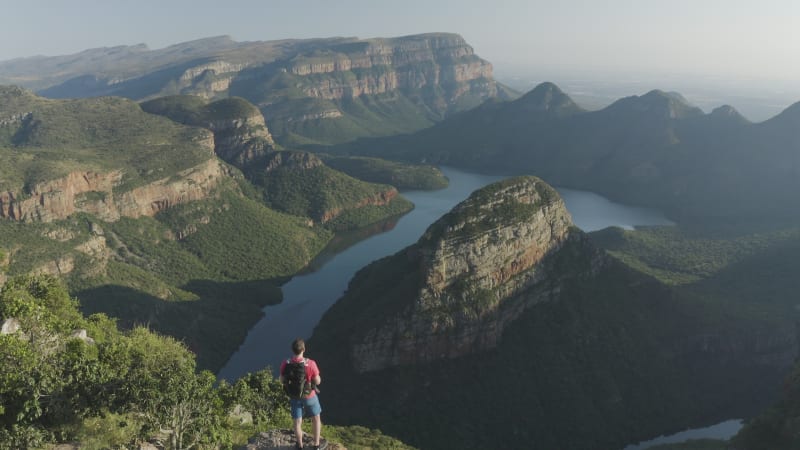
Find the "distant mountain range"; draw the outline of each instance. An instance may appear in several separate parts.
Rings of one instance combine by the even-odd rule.
[[[337,147],[332,151],[463,167],[481,171],[534,174],[556,185],[596,191],[618,200],[663,209],[676,219],[729,220],[733,218],[753,220],[762,217],[773,219],[794,219],[800,214],[800,130],[800,102],[763,123],[750,123],[731,106],[721,106],[707,115],[677,94],[655,90],[641,96],[626,97],[599,111],[585,112],[553,83],[544,83],[514,101],[489,101],[470,111],[453,116],[429,128],[410,135],[362,140]]]
[[[511,98],[516,94],[492,79],[492,65],[477,56],[463,38],[454,34],[433,33],[394,38],[376,39],[338,38],[237,43],[228,37],[215,37],[178,44],[159,50],[150,50],[144,45],[92,49],[68,56],[26,58],[0,62],[0,84],[14,84],[30,88],[47,97],[68,98],[113,95],[139,100],[177,94],[189,94],[212,98],[234,95],[246,98],[260,108],[279,143],[295,145],[314,143],[346,142],[360,136],[378,136],[414,131],[430,125],[450,114],[473,107],[490,98]]]

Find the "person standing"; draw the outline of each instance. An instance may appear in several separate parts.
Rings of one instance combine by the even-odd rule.
[[[290,399],[291,414],[294,422],[295,433],[297,440],[296,448],[303,449],[303,437],[302,422],[304,415],[312,417],[312,429],[314,437],[314,449],[320,449],[321,423],[321,407],[316,387],[321,383],[320,371],[315,361],[304,357],[305,344],[303,339],[297,338],[292,343],[293,357],[282,361],[280,372],[280,379]]]

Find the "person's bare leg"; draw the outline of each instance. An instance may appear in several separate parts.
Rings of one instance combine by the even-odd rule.
[[[303,443],[302,418],[298,418],[300,419],[294,419],[295,434],[297,439],[298,445],[298,446],[302,447]]]
[[[315,415],[312,420],[312,426],[314,437],[314,446],[320,446],[321,426],[322,426],[321,421],[321,415]]]

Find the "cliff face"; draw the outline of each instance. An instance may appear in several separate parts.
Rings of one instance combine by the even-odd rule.
[[[181,93],[189,93],[207,98],[213,98],[220,94],[225,94],[234,78],[239,72],[247,67],[247,63],[230,63],[223,60],[216,60],[190,67],[183,72],[179,78],[177,83]]]
[[[747,417],[774,393],[773,386],[797,352],[792,320],[765,321],[737,311],[728,298],[700,301],[696,291],[688,292],[665,284],[598,250],[584,234],[572,227],[559,197],[537,178],[517,178],[481,189],[429,228],[416,244],[364,268],[352,279],[345,294],[325,313],[307,346],[325,363],[329,382],[325,399],[335,420],[382,428],[423,449],[517,447],[522,440],[549,448],[591,449],[617,448],[661,434],[735,417]],[[496,431],[502,422],[513,435]]]
[[[215,151],[220,158],[240,168],[245,166],[254,161],[264,157],[268,152],[275,149],[275,142],[267,127],[262,114],[257,110],[252,114],[234,119],[209,121],[204,125],[214,133]]]
[[[326,99],[339,99],[378,94],[399,90],[418,90],[430,86],[442,86],[447,92],[445,101],[452,102],[471,89],[469,83],[476,80],[485,79],[488,83],[478,87],[482,94],[491,97],[497,96],[497,85],[491,81],[493,68],[490,63],[477,57],[471,47],[459,35],[432,34],[392,39],[379,39],[335,46],[326,52],[318,52],[294,58],[285,69],[291,74],[303,77],[322,74],[332,75],[304,88],[305,95]],[[355,76],[340,76],[348,71]]]
[[[523,176],[478,191],[429,228],[416,247],[407,252],[419,272],[420,285],[415,296],[400,312],[358,338],[352,348],[352,358],[356,371],[363,372],[394,366],[452,358],[495,347],[504,328],[529,306],[549,298],[550,287],[543,288],[536,295],[523,297],[516,295],[543,281],[547,273],[548,256],[557,251],[570,236],[571,219],[557,193],[537,178]]]
[[[163,97],[139,104],[143,111],[167,117],[176,122],[206,129],[212,131],[214,152],[225,161],[238,167],[243,168],[253,162],[261,159],[270,151],[275,150],[275,143],[262,114],[257,108],[245,99],[236,97],[210,102],[198,96],[178,95]]]
[[[261,109],[280,143],[298,136],[316,141],[347,141],[362,136],[384,135],[412,131],[428,126],[448,114],[475,106],[492,97],[508,97],[509,91],[496,83],[492,76],[492,65],[479,57],[460,35],[446,33],[431,33],[404,37],[367,39],[339,38],[238,43],[225,38],[178,45],[172,51],[139,49],[116,58],[101,53],[81,64],[71,64],[65,68],[63,61],[53,58],[0,66],[0,79],[5,71],[15,83],[30,80],[29,86],[40,88],[43,95],[55,98],[84,97],[111,95],[143,100],[178,94],[188,94],[210,99],[238,96],[253,102]],[[368,100],[353,110],[351,100]],[[390,127],[375,118],[385,118],[395,122]],[[85,55],[81,54],[72,59],[79,60]],[[372,114],[364,114],[364,107]]]
[[[473,49],[460,36],[451,34],[427,34],[389,39],[370,39],[302,49],[290,58],[260,68],[242,72],[242,80],[233,80],[230,89],[232,94],[246,97],[259,106],[281,142],[304,146],[305,141],[294,136],[325,143],[346,142],[359,137],[403,133],[426,127],[450,114],[476,106],[489,98],[507,98],[507,92],[492,79],[492,65],[475,55]],[[387,117],[387,121],[377,121],[374,117]],[[364,109],[373,114],[365,116]]]
[[[106,173],[86,172],[78,171],[70,173],[65,177],[34,185],[30,193],[23,198],[18,194],[11,192],[0,193],[0,217],[26,222],[38,221],[49,222],[66,218],[75,213],[82,212],[92,214],[105,221],[115,221],[122,217],[152,216],[171,206],[204,198],[219,182],[225,174],[225,170],[215,158],[195,167],[184,170],[172,176],[120,193],[115,193],[114,188],[121,180],[123,175],[122,171],[113,171]]]

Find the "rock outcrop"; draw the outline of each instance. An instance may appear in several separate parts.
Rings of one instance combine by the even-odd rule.
[[[24,195],[11,192],[0,193],[0,217],[26,222],[50,222],[66,218],[78,212],[85,212],[107,221],[115,221],[122,217],[152,216],[171,206],[208,197],[210,191],[217,186],[226,172],[217,159],[211,159],[199,165],[179,172],[172,176],[123,192],[114,192],[115,187],[122,181],[123,171],[112,171],[105,173],[86,171],[71,172],[67,176],[35,185]]]
[[[352,347],[352,360],[356,371],[365,372],[396,366],[456,357],[496,346],[505,326],[531,305],[549,298],[549,288],[541,289],[537,295],[516,295],[547,278],[547,257],[555,252],[571,237],[572,221],[558,193],[536,177],[519,177],[495,184],[478,191],[429,228],[417,244],[407,251],[407,256],[418,272],[420,283],[415,298],[405,300],[400,313],[387,318],[358,338]]]
[[[323,142],[346,142],[358,137],[412,131],[441,119],[449,114],[473,107],[490,98],[509,98],[509,93],[493,79],[492,64],[478,57],[462,37],[454,34],[434,33],[397,38],[361,40],[300,48],[295,55],[263,67],[242,72],[242,79],[232,81],[230,89],[232,94],[245,96],[260,108],[281,140],[292,134]],[[379,131],[383,128],[361,110],[365,108],[376,117],[390,117],[397,114],[390,131]],[[265,86],[280,86],[268,91]],[[253,90],[253,85],[265,87]]]
[[[178,79],[178,85],[182,92],[190,93],[201,96],[205,98],[213,98],[216,94],[226,93],[232,81],[238,72],[247,67],[247,64],[241,63],[230,63],[223,60],[216,60],[188,68],[183,73]]]
[[[215,151],[220,158],[240,168],[265,156],[267,152],[275,150],[275,142],[267,127],[262,114],[257,109],[251,114],[240,118],[225,120],[217,120],[208,122],[205,127],[209,129],[214,133]]]
[[[292,450],[296,448],[295,444],[296,440],[294,432],[286,429],[277,429],[261,433],[250,439],[247,445],[241,448],[241,450]],[[327,440],[320,438],[320,449],[335,450],[348,450],[339,444],[329,444]],[[312,438],[306,433],[303,437],[304,448],[311,448],[313,443]]]
[[[21,325],[18,319],[14,318],[9,318],[4,320],[0,326],[0,335],[4,335],[13,334],[17,333],[21,328]]]
[[[206,129],[212,131],[214,152],[222,159],[229,163],[241,168],[263,158],[267,152],[275,150],[275,143],[262,115],[258,108],[243,98],[236,97],[210,102],[196,96],[179,95],[164,97],[145,102],[140,105],[145,112],[165,116],[176,122]]]
[[[448,92],[447,101],[452,102],[471,89],[469,82],[484,79],[488,82],[480,87],[489,98],[497,95],[497,86],[492,81],[492,65],[474,55],[474,51],[461,36],[450,34],[428,34],[390,39],[374,39],[355,43],[332,46],[330,50],[324,52],[318,51],[301,55],[291,60],[285,70],[291,74],[306,77],[313,75],[355,72],[361,76],[351,77],[325,77],[320,82],[307,85],[303,92],[310,97],[329,99],[353,98],[363,95],[373,95],[399,90],[416,90],[432,86],[443,86]]]

